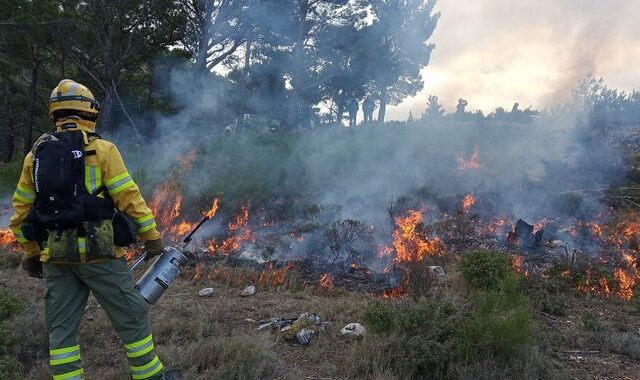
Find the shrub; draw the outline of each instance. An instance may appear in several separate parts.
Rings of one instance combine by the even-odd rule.
[[[409,338],[406,344],[406,353],[405,351],[406,364],[405,362],[406,372],[412,371],[417,377],[423,377],[432,378],[444,372],[448,359],[449,354],[444,344],[440,342],[420,336],[414,336]]]
[[[483,289],[496,289],[500,287],[500,284],[509,278],[515,276],[514,270],[511,266],[511,259],[506,255],[498,252],[490,251],[481,250],[477,251],[470,251],[463,253],[459,267],[467,284],[473,287]]]
[[[21,367],[19,362],[15,358],[9,357],[0,357],[0,379],[16,379],[21,378],[20,371]]]
[[[272,350],[261,337],[245,335],[232,337],[218,337],[209,339],[193,344],[184,355],[185,363],[188,367],[196,367],[198,373],[210,379],[258,379],[268,377],[275,369],[277,358],[272,354]]]
[[[13,316],[23,310],[24,305],[22,301],[10,294],[4,290],[0,290],[0,320],[3,321]]]
[[[22,254],[11,251],[10,247],[2,247],[5,249],[0,249],[0,269],[15,269],[21,264],[22,260]]]
[[[508,356],[526,347],[531,340],[533,320],[525,297],[518,293],[491,290],[476,294],[474,301],[478,310],[467,318],[459,331],[460,342],[458,351],[462,358],[466,359],[471,356],[496,355]]]
[[[593,314],[594,313],[587,312],[581,316],[581,320],[582,326],[585,330],[590,331],[595,331],[599,329],[600,327],[599,319],[597,315]]]
[[[389,303],[378,300],[375,300],[366,307],[364,314],[364,318],[367,328],[375,332],[389,332],[393,328],[395,316],[395,310]]]

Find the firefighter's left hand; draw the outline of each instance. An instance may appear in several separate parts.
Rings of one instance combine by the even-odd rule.
[[[27,257],[23,260],[22,266],[25,271],[29,277],[38,278],[43,278],[43,273],[42,264],[40,261],[40,255],[33,256]]]
[[[156,239],[154,240],[148,240],[145,242],[145,246],[146,254],[145,260],[148,261],[154,257],[158,256],[162,254],[164,250],[164,246],[161,239]]]

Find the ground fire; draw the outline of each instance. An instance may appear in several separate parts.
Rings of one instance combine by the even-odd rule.
[[[190,206],[185,214],[181,185],[182,177],[190,171],[198,155],[192,150],[176,158],[176,165],[155,188],[150,205],[167,240],[175,243],[199,223],[201,215],[209,219],[196,235],[190,249],[195,259],[195,279],[222,278],[226,283],[243,284],[250,280],[260,286],[275,287],[283,285],[291,273],[302,274],[304,282],[325,290],[340,286],[367,290],[386,298],[406,295],[416,274],[415,264],[426,262],[432,266],[468,249],[495,249],[511,255],[513,268],[522,277],[543,273],[554,261],[561,260],[569,265],[562,275],[573,280],[577,290],[630,300],[640,277],[637,262],[640,246],[640,218],[637,212],[622,214],[599,212],[591,220],[574,218],[542,218],[532,224],[502,211],[487,212],[486,204],[491,201],[491,195],[469,193],[461,195],[455,207],[449,209],[424,205],[395,209],[390,212],[390,228],[353,222],[333,224],[345,230],[335,236],[346,240],[337,242],[343,255],[329,257],[325,232],[330,224],[309,223],[303,215],[291,220],[270,217],[281,204],[275,203],[255,207],[245,204],[234,210],[227,209],[223,198],[214,197],[209,206],[199,211]],[[468,161],[461,157],[457,161],[459,170],[482,168],[476,147]],[[260,270],[256,277],[247,276],[247,272],[230,270],[210,264],[222,260],[232,267],[249,265]],[[7,229],[0,232],[0,245],[14,245],[15,239]],[[132,249],[128,257],[134,257],[139,251]]]
[[[342,248],[349,252],[349,261],[342,266],[322,257],[325,249],[320,226],[291,229],[278,220],[268,220],[264,208],[252,209],[247,203],[231,214],[225,209],[224,201],[216,197],[209,208],[199,213],[214,220],[229,220],[215,228],[206,228],[198,235],[194,250],[198,251],[195,277],[200,280],[204,276],[224,277],[227,281],[242,283],[242,274],[233,275],[218,267],[208,274],[206,262],[219,260],[226,257],[233,263],[254,261],[261,271],[255,280],[258,285],[271,287],[282,285],[292,270],[300,270],[308,263],[310,255],[317,262],[305,270],[310,274],[305,281],[327,289],[342,285],[353,285],[356,272],[360,283],[369,281],[372,289],[385,298],[408,294],[411,263],[437,260],[470,248],[488,248],[497,249],[511,255],[514,268],[519,275],[527,278],[532,272],[541,273],[555,260],[563,260],[570,264],[563,276],[574,278],[577,290],[630,300],[640,276],[636,261],[640,244],[640,219],[637,213],[631,212],[621,217],[611,213],[598,213],[594,220],[543,218],[533,224],[507,216],[478,214],[486,200],[480,195],[469,193],[460,197],[459,210],[441,210],[423,205],[419,208],[393,212],[390,235],[380,236],[382,229],[370,226],[370,234],[344,233],[338,236],[350,237]],[[195,151],[179,158],[175,168],[156,189],[151,204],[160,225],[169,239],[174,241],[197,224],[197,217],[190,218],[182,213],[182,197],[179,186],[181,173],[188,172],[196,157]],[[458,169],[480,169],[477,147],[469,159],[458,158]],[[362,238],[370,235],[382,244],[355,244]],[[595,263],[609,269],[604,274],[593,269]],[[357,228],[357,224],[344,223],[339,226]],[[261,216],[252,220],[251,215],[255,211]],[[217,215],[222,208],[224,216]]]

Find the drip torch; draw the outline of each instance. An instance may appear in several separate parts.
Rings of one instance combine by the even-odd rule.
[[[165,248],[163,253],[156,259],[152,265],[142,276],[136,284],[136,287],[143,298],[150,304],[155,304],[164,292],[177,277],[188,262],[188,258],[184,253],[185,248],[191,242],[193,234],[210,218],[206,215],[191,232],[185,237],[180,246],[169,246]],[[143,260],[146,256],[146,251],[135,261],[130,270],[133,271]]]

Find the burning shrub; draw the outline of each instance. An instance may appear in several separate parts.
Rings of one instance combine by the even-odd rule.
[[[502,283],[510,278],[515,276],[510,257],[499,252],[491,251],[480,250],[476,251],[471,251],[463,253],[459,266],[466,282],[470,286],[482,289],[497,289]]]
[[[404,286],[411,297],[415,300],[417,300],[421,298],[430,296],[437,281],[437,276],[433,273],[426,257],[425,260],[403,263],[404,275]]]
[[[361,267],[363,260],[363,253],[370,251],[372,231],[362,222],[357,220],[347,219],[332,222],[327,232],[327,236],[330,250],[333,256],[333,263],[340,259],[349,264],[356,264]]]

